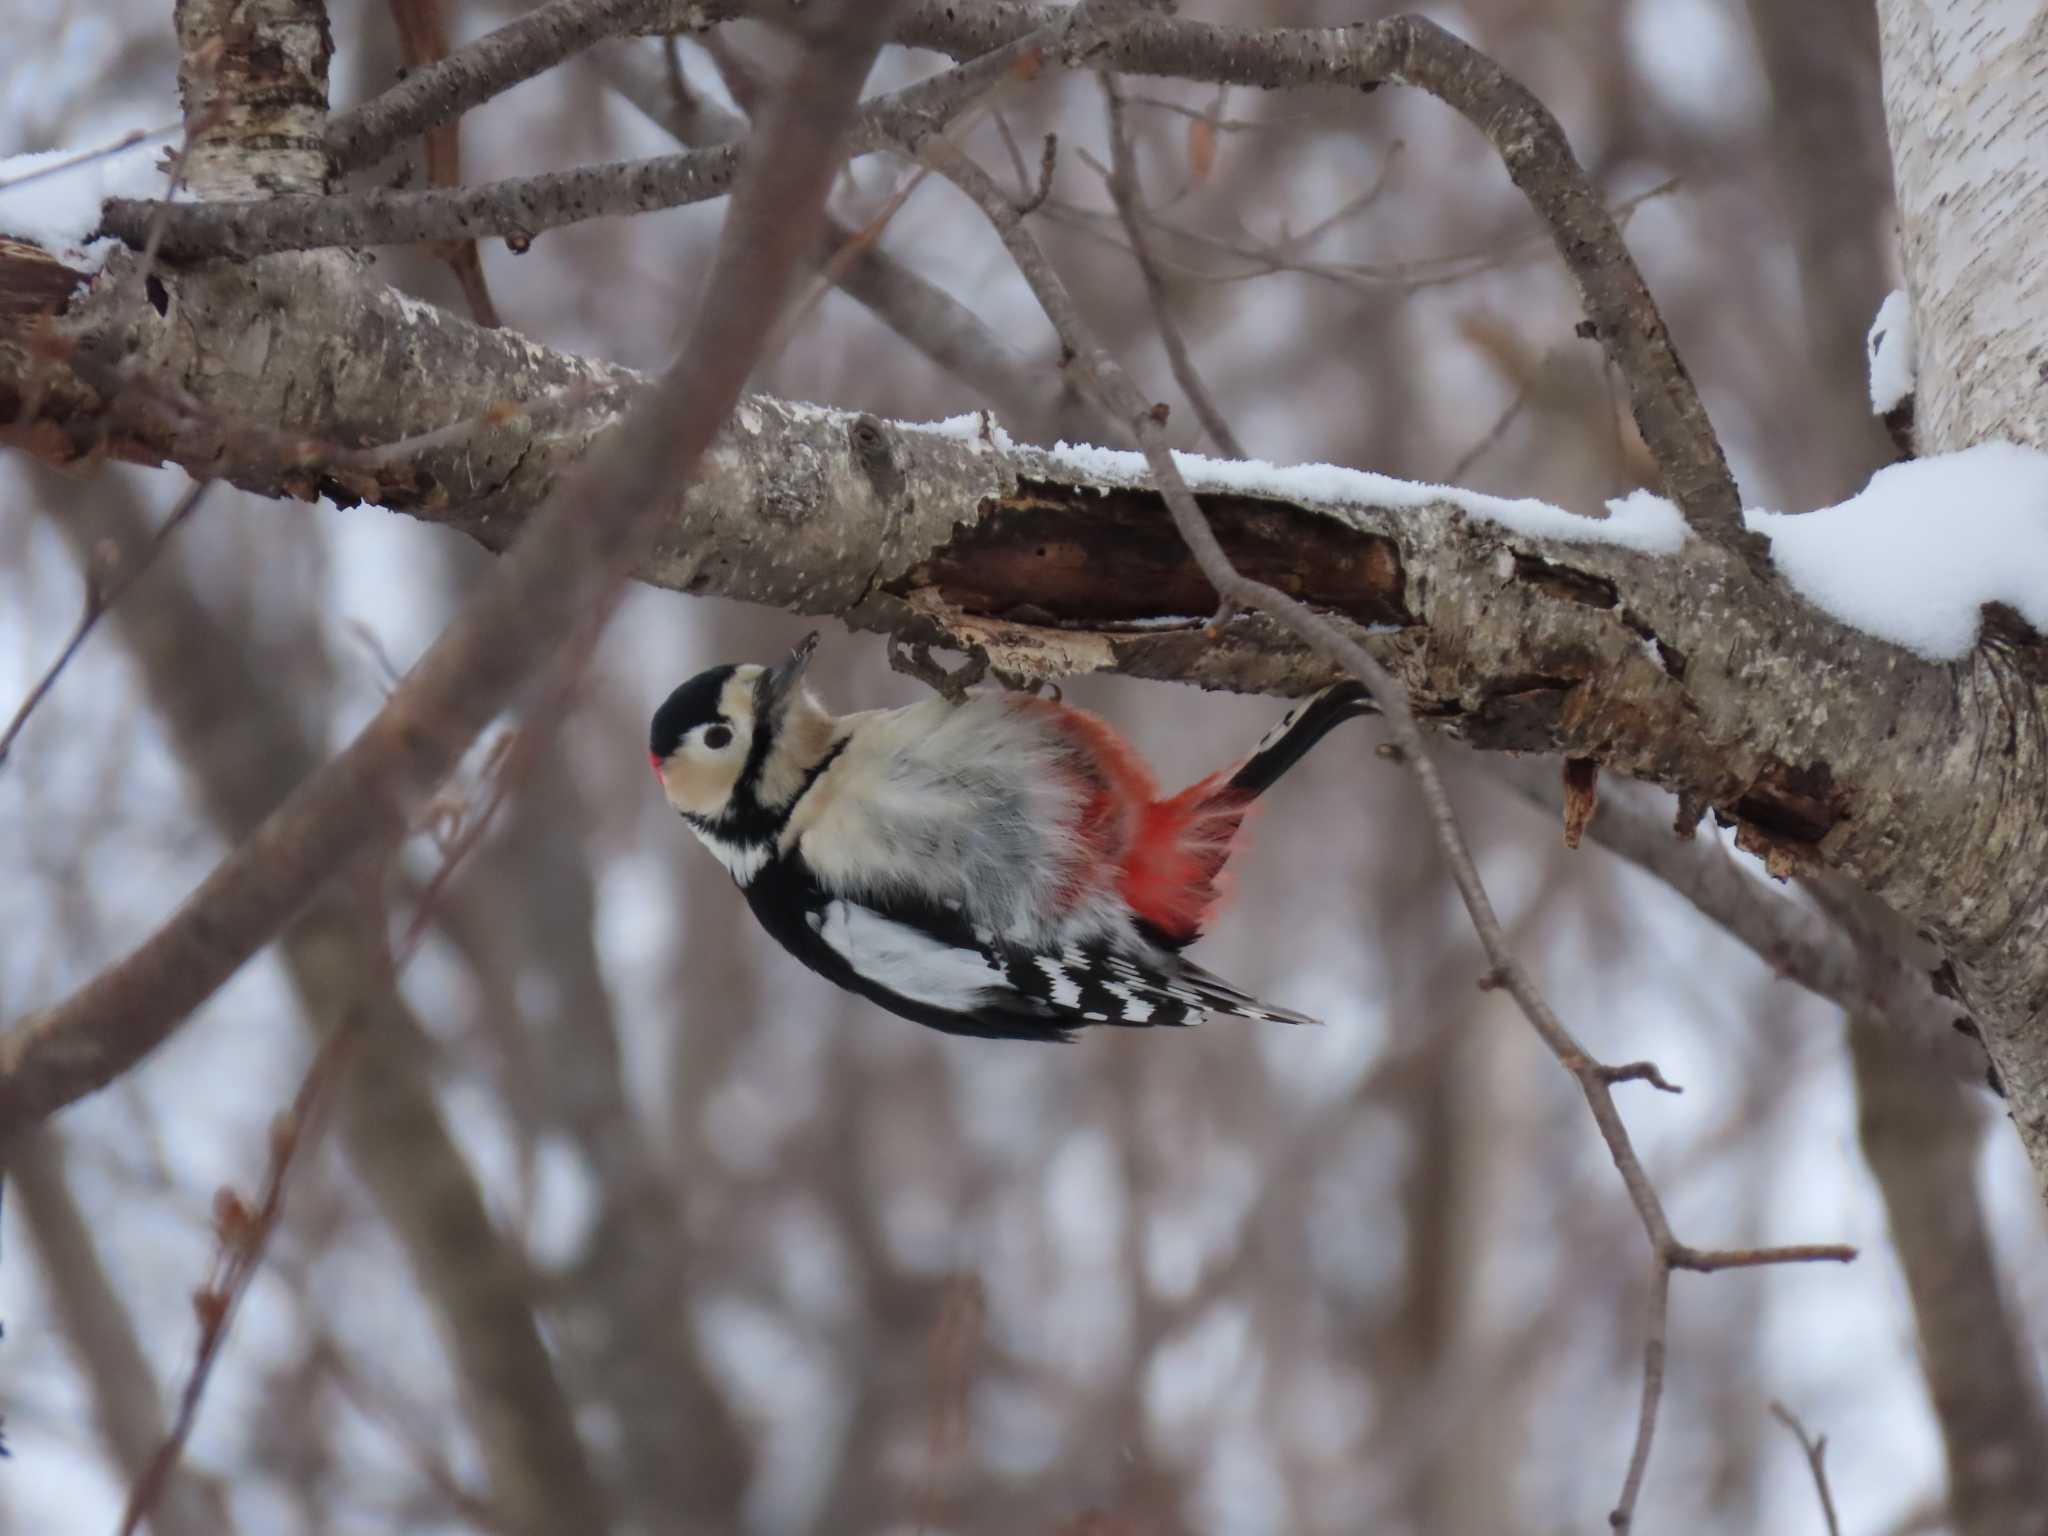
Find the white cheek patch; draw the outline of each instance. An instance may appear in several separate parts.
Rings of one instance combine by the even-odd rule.
[[[908,999],[952,1011],[967,1012],[980,1007],[992,990],[1013,991],[1000,967],[980,952],[948,945],[919,930],[891,920],[857,904],[841,900],[832,902],[810,918],[821,939],[862,975]]]
[[[721,691],[718,711],[733,727],[738,737],[744,741],[752,732],[756,682],[763,670],[760,666],[750,664],[739,668]]]

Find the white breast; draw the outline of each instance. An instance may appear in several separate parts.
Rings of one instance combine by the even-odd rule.
[[[1071,938],[1129,928],[1122,905],[1109,890],[1074,889],[1092,865],[1077,836],[1083,789],[1075,774],[1077,749],[1039,711],[994,694],[955,707],[936,699],[900,710],[848,717],[842,724],[848,745],[798,806],[785,833],[827,890],[881,899],[908,894],[955,906],[971,925],[1034,948],[1055,946]]]

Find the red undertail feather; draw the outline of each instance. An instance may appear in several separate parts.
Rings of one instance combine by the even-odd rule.
[[[1228,892],[1223,871],[1230,857],[1244,845],[1243,826],[1254,797],[1230,786],[1222,773],[1199,781],[1169,799],[1149,802],[1141,814],[1139,830],[1124,867],[1122,894],[1135,912],[1173,942],[1186,944],[1198,937]]]
[[[1079,840],[1097,869],[1114,869],[1118,893],[1136,914],[1174,944],[1192,943],[1225,896],[1224,865],[1243,843],[1242,828],[1255,796],[1230,784],[1228,771],[1213,775],[1164,800],[1149,767],[1104,721],[1079,709],[1034,701],[1028,707],[1044,708],[1076,749],[1085,792],[1079,813]],[[1094,882],[1083,876],[1075,881],[1077,897]]]

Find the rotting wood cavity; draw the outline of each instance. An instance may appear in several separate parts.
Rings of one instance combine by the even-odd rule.
[[[1665,672],[1674,679],[1683,682],[1686,674],[1687,658],[1684,652],[1666,642],[1651,626],[1632,610],[1623,609],[1621,615],[1623,623],[1653,647]]]
[[[966,612],[1002,617],[1026,612],[1084,625],[1176,617],[1206,618],[1216,610],[1218,597],[1197,566],[1156,494],[1115,489],[1104,493],[1026,481],[890,586],[898,594],[920,587],[936,588],[945,601]],[[1248,497],[1204,495],[1201,503],[1220,542],[1241,574],[1362,624],[1413,625],[1405,603],[1405,576],[1397,546],[1389,539],[1348,527],[1337,520]]]
[[[1545,589],[1564,600],[1599,609],[1612,609],[1619,604],[1619,590],[1613,582],[1527,553],[1513,552],[1516,580]]]
[[[1776,837],[1818,844],[1849,812],[1847,792],[1835,783],[1829,764],[1820,760],[1801,767],[1774,761],[1767,766],[1733,808],[1736,817]]]
[[[1531,673],[1509,675],[1488,680],[1483,686],[1477,708],[1467,712],[1462,733],[1475,744],[1489,750],[1545,752],[1558,748],[1567,699],[1580,680],[1565,676]]]

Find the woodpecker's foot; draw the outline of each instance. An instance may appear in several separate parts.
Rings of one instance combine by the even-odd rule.
[[[957,668],[948,670],[933,659],[930,647],[922,642],[905,647],[899,638],[892,633],[885,644],[891,670],[919,679],[956,707],[964,701],[969,688],[989,674],[990,662],[986,652],[978,647],[967,652],[967,660]]]
[[[1058,685],[1049,678],[1039,677],[1029,677],[991,666],[990,673],[1004,688],[1036,697],[1050,696],[1054,704],[1063,703],[1063,692]]]

